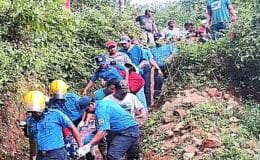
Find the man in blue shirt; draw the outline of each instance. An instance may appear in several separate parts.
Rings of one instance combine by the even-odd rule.
[[[144,91],[145,93],[146,98],[147,106],[150,106],[151,104],[151,94],[150,85],[151,87],[150,78],[151,78],[150,75],[151,68],[148,61],[147,56],[144,55],[142,48],[138,45],[132,45],[131,40],[128,36],[123,36],[122,38],[121,36],[120,44],[121,44],[123,48],[119,51],[126,53],[129,57],[134,65],[138,67],[140,69],[141,73],[140,73],[145,81]]]
[[[167,75],[166,74],[167,69],[166,60],[169,57],[174,53],[177,52],[178,49],[173,46],[173,44],[165,44],[164,40],[163,40],[161,35],[159,34],[155,37],[156,43],[156,47],[151,50],[152,53],[155,61],[156,61],[161,70],[163,74],[163,76],[160,75],[158,71],[159,70],[155,70],[154,75],[155,86],[154,90],[155,90],[154,98],[156,98],[160,95],[161,91],[161,90],[163,83],[164,77],[165,79]]]
[[[107,62],[106,57],[103,55],[99,55],[95,57],[95,59],[96,63],[99,68],[95,71],[90,80],[85,88],[83,92],[84,97],[85,96],[87,95],[87,91],[93,86],[94,86],[94,82],[100,78],[101,78],[106,81],[110,80],[111,79],[123,80],[124,79],[117,69],[114,67],[110,66]]]
[[[62,80],[55,80],[51,83],[50,88],[50,92],[51,96],[49,102],[49,107],[55,109],[57,109],[61,111],[69,117],[76,126],[80,121],[84,112],[83,108],[80,108],[77,104],[77,102],[80,98],[81,97],[73,93],[68,93],[67,90],[68,87],[67,86]]]
[[[208,27],[211,26],[211,31],[212,29],[213,33],[218,32],[221,30],[224,30],[228,28],[227,23],[231,22],[234,23],[237,21],[237,17],[236,12],[233,7],[230,0],[208,0],[207,5],[207,25]],[[231,18],[230,16],[231,14]]]
[[[138,152],[138,147],[139,143],[140,133],[137,122],[134,119],[131,114],[124,110],[121,106],[116,103],[112,101],[106,100],[97,101],[93,100],[91,102],[87,101],[83,98],[78,101],[83,107],[87,107],[87,112],[91,113],[95,113],[98,123],[98,130],[96,134],[93,138],[88,145],[90,149],[94,145],[100,142],[104,137],[107,133],[108,150],[107,157],[108,160],[119,160],[124,158],[125,154],[127,154],[128,159],[132,160],[135,159]],[[81,103],[81,101],[85,101],[85,103]]]
[[[38,91],[30,91],[25,95],[24,100],[25,104],[27,108],[27,112],[31,114],[27,119],[28,137],[29,135],[30,144],[31,160],[37,154],[36,160],[47,160],[51,159],[62,160],[67,160],[67,153],[64,147],[65,146],[63,138],[62,129],[64,127],[68,127],[72,132],[79,146],[82,147],[83,145],[82,140],[78,131],[69,118],[63,113],[58,110],[54,109],[46,109],[45,102],[46,98],[42,92]],[[37,150],[37,153],[32,153],[36,146]]]

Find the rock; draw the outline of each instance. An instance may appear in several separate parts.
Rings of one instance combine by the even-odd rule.
[[[173,109],[173,107],[172,107],[170,102],[168,100],[167,103],[166,101],[164,105],[163,105],[161,110],[163,111],[161,112],[165,112],[164,113],[168,111],[172,111]]]
[[[186,122],[182,122],[178,123],[175,127],[173,131],[176,132],[180,132],[182,128],[183,129],[184,128],[186,124],[184,123]]]
[[[223,97],[224,100],[229,100],[231,96],[228,94],[224,94]]]
[[[204,150],[204,148],[216,148],[221,146],[222,145],[221,141],[220,141],[216,138],[206,138],[208,139],[204,139],[202,143],[201,150]]]
[[[172,130],[166,130],[165,132],[166,138],[170,138],[173,137],[174,133]]]
[[[189,145],[185,147],[184,150],[186,153],[195,153],[199,151],[194,145]]]
[[[175,116],[179,116],[182,120],[188,113],[186,110],[182,109],[177,109],[173,111],[173,115]]]
[[[195,153],[184,153],[183,156],[183,160],[188,160],[192,159],[195,155]]]
[[[193,137],[192,141],[194,145],[198,147],[202,145],[202,141],[204,140],[200,139],[199,139],[195,137]]]
[[[236,123],[240,121],[239,119],[235,117],[231,117],[230,119],[229,117],[229,121],[233,123]]]
[[[200,127],[194,129],[194,131],[193,129],[191,133],[195,136],[197,137],[201,137],[205,135],[205,133],[202,128],[198,128]]]
[[[192,94],[191,94],[188,96],[183,98],[182,103],[186,104],[190,104],[194,106],[195,105],[201,102],[205,101],[204,97],[201,96],[196,93]]]
[[[173,117],[169,117],[165,116],[163,118],[163,123],[166,124],[167,124],[174,121]]]
[[[172,111],[166,111],[165,116],[170,117],[172,117],[174,112]]]
[[[178,143],[179,142],[179,138],[178,137],[174,137],[172,141],[175,143]]]
[[[208,91],[208,95],[211,97],[217,97],[221,96],[221,94],[218,90],[217,88],[210,88]]]

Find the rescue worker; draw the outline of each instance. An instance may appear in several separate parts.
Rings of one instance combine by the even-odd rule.
[[[25,105],[27,108],[27,112],[30,114],[27,119],[27,123],[28,135],[30,142],[30,152],[35,149],[31,147],[35,145],[37,149],[37,153],[31,153],[30,159],[36,159],[32,157],[37,155],[36,160],[48,160],[52,159],[61,160],[67,160],[67,153],[64,146],[65,146],[63,138],[62,129],[64,127],[69,127],[78,144],[81,148],[83,145],[82,140],[79,133],[77,129],[73,124],[71,120],[65,114],[58,110],[54,109],[47,109],[45,104],[46,96],[42,92],[38,91],[30,91],[25,95],[24,100]]]
[[[67,92],[68,86],[64,81],[60,80],[55,80],[51,82],[50,87],[50,93],[51,95],[49,103],[49,107],[57,109],[61,111],[69,117],[76,126],[77,126],[79,122],[80,122],[84,112],[84,110],[77,105],[77,102],[80,98],[81,97],[71,92]]]
[[[120,160],[124,159],[125,154],[127,154],[127,159],[131,160],[135,159],[136,155],[138,155],[140,132],[137,123],[130,113],[126,111],[119,105],[113,101],[105,100],[96,101],[93,99],[90,101],[84,97],[79,100],[79,104],[83,107],[87,107],[86,112],[91,113],[95,113],[98,123],[98,127],[97,132],[92,140],[83,148],[78,150],[79,155],[85,151],[90,151],[93,145],[98,144],[105,136],[107,134],[108,151],[107,156],[107,160]]]
[[[101,78],[106,81],[109,81],[111,79],[123,80],[124,79],[123,77],[116,68],[109,65],[105,56],[103,55],[97,55],[95,58],[96,64],[98,67],[98,68],[94,73],[91,78],[84,90],[83,93],[84,96],[86,96],[89,89],[94,86],[94,82],[100,78]],[[126,75],[125,79],[128,79],[127,74]],[[119,69],[123,70],[126,68],[121,68]]]

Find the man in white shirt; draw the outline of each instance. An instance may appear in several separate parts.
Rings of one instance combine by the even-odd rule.
[[[115,92],[112,94],[104,98],[106,100],[110,100],[115,102],[118,104],[132,115],[133,117],[143,119],[141,120],[143,123],[147,116],[147,114],[146,110],[142,104],[134,94],[130,93],[129,92],[129,86],[127,81],[123,80],[122,81],[118,81],[117,85],[115,85]],[[137,121],[139,121],[138,119]]]
[[[175,20],[171,20],[168,22],[168,26],[163,30],[161,34],[162,34],[162,37],[166,40],[175,40],[180,37],[180,29],[176,27],[176,22]]]

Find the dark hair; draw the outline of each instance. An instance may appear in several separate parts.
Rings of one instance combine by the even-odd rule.
[[[172,23],[176,23],[176,22],[173,18],[173,20],[168,21],[168,26]]]
[[[115,79],[112,79],[108,80],[108,81],[106,85],[106,87],[109,87],[113,85],[116,86],[118,83],[119,85],[119,80]]]
[[[133,72],[137,72],[136,71],[135,67],[131,64],[129,63],[125,63],[124,67],[125,66],[127,69],[128,67],[129,73]]]

